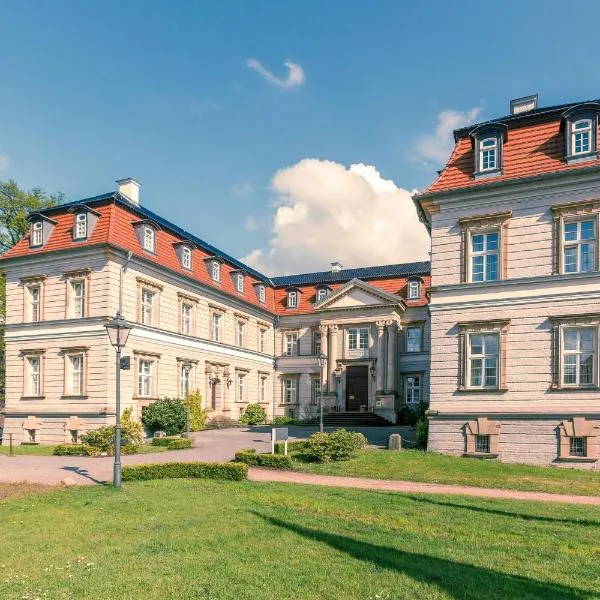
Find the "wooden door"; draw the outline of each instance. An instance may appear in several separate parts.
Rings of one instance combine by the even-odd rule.
[[[366,366],[348,366],[346,370],[346,411],[360,411],[361,405],[368,406],[368,367]]]

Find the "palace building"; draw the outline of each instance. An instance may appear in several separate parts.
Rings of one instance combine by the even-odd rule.
[[[13,434],[16,442],[71,443],[89,430],[115,421],[115,354],[104,327],[121,306],[124,317],[134,325],[123,353],[131,357],[131,369],[121,373],[122,405],[139,418],[143,407],[161,397],[185,397],[189,391],[199,389],[210,413],[238,419],[249,403],[261,403],[270,417],[287,414],[299,419],[315,417],[321,401],[328,412],[369,413],[395,423],[402,408],[428,402],[429,336],[427,301],[430,265],[426,262],[344,270],[337,262],[326,272],[269,278],[148,210],[140,201],[140,185],[134,179],[119,180],[118,191],[65,204],[29,216],[30,233],[0,259],[0,265],[6,276],[6,394],[4,434]]]
[[[430,230],[432,247],[431,299],[430,450],[473,457],[495,457],[512,462],[598,466],[600,419],[600,239],[600,164],[598,146],[600,102],[594,101],[538,109],[537,95],[512,101],[510,115],[454,131],[455,146],[447,164],[433,184],[414,198],[423,221]]]

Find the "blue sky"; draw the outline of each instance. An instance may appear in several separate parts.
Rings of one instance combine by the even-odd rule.
[[[323,171],[309,190],[302,186],[322,164],[315,161],[272,188],[275,173],[310,158],[349,166],[358,163],[374,167],[383,178],[406,190],[425,187],[433,178],[448,137],[444,129],[436,136],[440,113],[459,123],[506,114],[510,98],[538,92],[541,106],[600,96],[600,74],[591,59],[600,52],[600,39],[568,26],[568,22],[589,23],[596,15],[597,3],[538,1],[493,3],[312,1],[132,2],[88,2],[61,0],[57,2],[2,2],[2,84],[0,88],[0,179],[13,178],[24,187],[39,185],[74,199],[112,190],[116,178],[132,176],[142,181],[142,200],[148,207],[241,258],[260,248],[265,268],[286,271],[338,259],[358,263],[362,260],[344,247],[324,249],[319,256],[319,239],[308,240],[307,229],[328,219],[345,221],[341,199],[335,209],[327,207],[331,180],[340,196],[351,195],[361,174],[338,173],[343,182]],[[382,214],[362,243],[366,261],[417,259],[409,247],[420,244],[401,231],[415,216],[408,213],[398,222],[399,240],[387,251],[370,253],[366,246],[381,244],[376,231],[386,216]],[[304,80],[286,89],[247,64],[252,58],[281,81],[287,80],[286,61],[301,68]],[[400,210],[410,211],[406,197],[396,197]],[[280,255],[266,257],[269,242]],[[355,236],[351,223],[340,235]]]

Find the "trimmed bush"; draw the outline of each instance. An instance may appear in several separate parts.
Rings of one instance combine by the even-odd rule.
[[[239,481],[247,479],[247,465],[240,463],[216,463],[194,462],[185,463],[177,462],[160,463],[125,466],[122,471],[122,480],[127,481],[184,478],[217,479],[222,480]]]
[[[177,399],[164,398],[156,401],[150,404],[142,409],[142,423],[152,431],[162,430],[168,435],[172,436],[180,433],[184,430],[186,422],[186,409],[183,403]]]
[[[236,452],[235,457],[235,461],[239,463],[245,463],[246,465],[278,469],[292,469],[292,463],[290,455],[273,454],[259,454],[253,449],[247,449]]]
[[[357,455],[359,450],[367,445],[367,440],[363,434],[356,432],[351,432],[343,429],[339,429],[331,433],[315,433],[309,439],[308,451],[321,462],[341,461],[350,459]]]
[[[64,444],[62,445],[57,445],[53,451],[53,455],[62,456],[82,456],[86,455],[85,453],[84,444]]]
[[[165,447],[171,450],[192,448],[192,440],[187,438],[169,438],[165,437],[163,438],[153,438],[151,445],[157,447]]]
[[[104,454],[114,455],[115,425],[110,426],[104,426],[98,429],[90,431],[81,437],[81,441],[86,455],[93,456]],[[140,423],[133,421],[131,415],[133,411],[129,408],[123,412],[121,423],[121,439],[126,443],[121,445],[121,450],[123,454],[132,454],[138,451],[143,442],[143,431]]]
[[[416,434],[417,442],[418,446],[424,449],[427,449],[428,439],[428,426],[429,424],[427,416],[422,416],[419,420],[416,425]]]
[[[194,432],[203,430],[206,426],[206,421],[208,413],[207,409],[202,408],[202,397],[198,389],[188,395],[187,402],[189,403],[190,419],[190,431]]]
[[[272,421],[272,425],[276,426],[280,426],[293,425],[297,422],[292,418],[288,416],[275,416]]]
[[[299,452],[307,450],[309,448],[309,444],[308,440],[295,440],[291,441],[288,441],[288,452]],[[275,454],[284,454],[285,446],[284,442],[275,442]]]
[[[247,405],[243,415],[240,418],[240,422],[249,425],[257,425],[266,422],[266,412],[264,408],[258,403],[257,403]]]

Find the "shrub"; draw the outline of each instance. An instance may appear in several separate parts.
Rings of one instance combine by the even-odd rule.
[[[427,416],[422,416],[419,420],[416,425],[416,433],[417,443],[422,449],[427,449],[428,439],[428,426],[429,424]]]
[[[221,415],[216,415],[209,420],[208,420],[206,424],[206,428],[211,429],[220,429],[238,427],[240,426],[239,422],[238,422],[227,416]]]
[[[363,434],[356,432],[351,432],[343,429],[339,429],[331,433],[315,433],[309,439],[309,452],[322,462],[338,461],[347,460],[356,456],[359,450],[367,445],[367,440]]]
[[[288,416],[275,416],[272,421],[272,425],[277,426],[295,425],[296,421],[294,419]]]
[[[109,425],[89,432],[80,437],[83,447],[85,455],[95,456],[106,453],[110,455],[114,454],[115,425]],[[121,421],[121,440],[126,443],[121,445],[122,454],[131,454],[136,453],[143,442],[143,432],[141,424],[134,421],[131,416],[132,412],[131,408],[127,408],[123,413]]]
[[[190,421],[190,431],[200,431],[204,429],[206,425],[206,421],[208,413],[207,409],[202,408],[202,397],[198,389],[188,395],[187,402],[189,403]]]
[[[257,425],[266,422],[266,412],[264,408],[258,403],[257,403],[247,405],[247,406],[243,415],[241,416],[240,421],[241,422],[248,425]]]
[[[244,463],[247,465],[279,469],[292,469],[292,463],[290,455],[273,454],[259,454],[253,449],[247,449],[236,452],[235,457],[235,461],[239,463]]]
[[[184,405],[179,399],[173,399],[166,398],[156,401],[142,409],[142,423],[152,431],[163,430],[168,435],[173,435],[181,433],[184,430],[186,422],[186,410]]]
[[[152,442],[152,446],[159,447],[166,447],[170,450],[185,449],[192,447],[192,440],[188,438],[168,438],[153,438]]]
[[[405,406],[400,410],[399,421],[399,425],[406,425],[414,427],[424,412],[419,408],[412,408]]]
[[[197,478],[239,481],[247,479],[247,465],[240,463],[215,463],[193,462],[185,463],[174,462],[170,463],[161,463],[125,466],[122,472],[122,481],[182,478]]]
[[[84,444],[64,444],[62,445],[57,445],[53,451],[53,455],[62,456],[84,456],[85,454]]]
[[[295,440],[291,441],[288,441],[288,452],[295,452],[304,451],[309,448],[309,444],[308,440]],[[276,442],[275,447],[275,454],[284,454],[285,445],[284,442]]]

